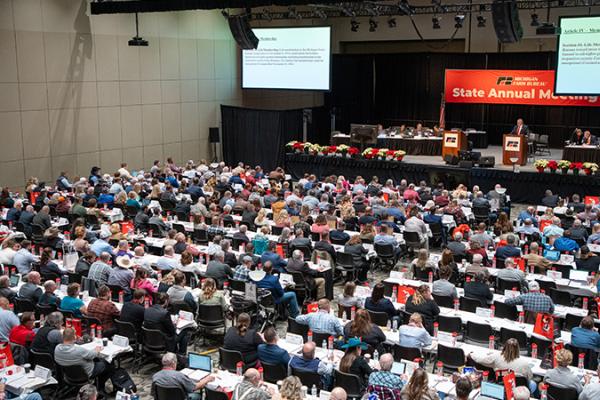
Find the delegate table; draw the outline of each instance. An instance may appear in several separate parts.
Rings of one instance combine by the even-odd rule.
[[[592,162],[600,164],[600,150],[597,146],[581,145],[570,145],[564,147],[563,152],[562,159],[574,162]]]
[[[407,155],[441,155],[442,145],[442,137],[424,137],[404,138],[397,136],[389,136],[387,137],[377,137],[377,144],[370,147],[385,148],[395,150],[401,150],[405,151]],[[351,145],[350,140],[350,135],[336,135],[331,137],[331,145],[340,145],[342,144]]]

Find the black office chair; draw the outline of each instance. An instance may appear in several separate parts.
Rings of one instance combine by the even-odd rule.
[[[395,267],[396,261],[396,257],[393,246],[390,244],[381,245],[383,244],[374,243],[374,250],[377,254],[376,261],[376,265],[381,265],[385,269],[390,270]]]
[[[537,358],[542,360],[544,359],[547,352],[547,351],[551,351],[552,347],[552,341],[549,340],[535,335],[532,335],[529,339],[531,347],[534,343],[537,347]],[[529,354],[531,355],[531,351]]]
[[[377,312],[369,310],[367,310],[372,322],[373,323],[379,326],[385,327],[388,324],[389,318],[388,314],[385,312]]]
[[[245,281],[230,279],[229,282],[229,286],[231,290],[235,291],[239,291],[245,293],[245,287],[246,283]]]
[[[393,345],[392,352],[395,361],[399,362],[403,359],[405,360],[412,361],[417,358],[423,358],[421,350],[418,348],[407,347],[399,345]]]
[[[341,275],[345,276],[345,281],[352,281],[356,280],[356,276],[357,272],[356,267],[354,263],[354,259],[352,254],[347,253],[339,251],[341,252],[336,252],[336,271]]]
[[[489,337],[493,335],[493,330],[491,326],[486,324],[481,324],[470,321],[468,321],[466,325],[465,339],[464,339],[466,343],[474,344],[484,346],[488,345],[489,341]]]
[[[37,320],[39,320],[41,315],[47,316],[51,313],[57,310],[57,309],[56,305],[42,305],[39,304],[35,305],[35,315]]]
[[[192,233],[192,238],[195,243],[203,245],[207,245],[208,243],[208,237],[207,230],[201,229],[195,229]]]
[[[434,300],[436,304],[440,307],[453,308],[454,306],[454,299],[450,296],[444,296],[440,295],[432,294]]]
[[[326,345],[328,345],[328,341],[330,336],[333,336],[329,333],[325,332],[319,332],[313,331],[312,333],[313,341],[316,345],[318,347],[323,347],[323,345],[324,341]]]
[[[579,395],[576,389],[570,388],[563,388],[549,384],[548,385],[547,396],[548,400],[577,400]]]
[[[581,323],[584,317],[582,316],[567,313],[564,320],[564,324],[563,328],[567,331],[571,331],[573,327],[578,327]]]
[[[430,268],[420,269],[422,268],[415,267],[414,270],[414,279],[419,280],[423,282],[429,282],[429,273],[431,273],[434,275],[431,277],[435,278],[435,274],[436,275],[434,270]]]
[[[198,312],[196,320],[199,329],[198,330],[203,333],[202,336],[204,341],[207,333],[215,331],[222,328],[224,333],[226,327],[225,324],[225,317],[221,305],[206,305],[200,304],[198,307]]]
[[[420,233],[414,232],[404,232],[403,235],[407,248],[414,253],[414,250],[422,248],[424,245],[421,241],[419,234]]]
[[[27,298],[18,297],[18,296],[13,299],[14,305],[14,312],[19,314],[27,311],[34,312],[35,310],[35,305],[33,301]]]
[[[438,317],[438,329],[439,331],[452,333],[456,332],[459,337],[462,332],[462,319],[459,317],[455,317],[445,316],[440,314]]]
[[[242,353],[238,351],[225,349],[221,347],[219,349],[219,361],[220,367],[227,370],[232,373],[236,373],[237,369],[237,362],[243,362],[243,358]],[[246,367],[244,364],[244,371]]]
[[[57,311],[60,312],[65,320],[69,318],[74,318],[74,316],[73,312],[69,310],[66,310],[59,308],[58,307]]]
[[[508,339],[513,338],[517,340],[520,348],[520,355],[527,355],[528,351],[528,341],[526,332],[519,330],[514,330],[502,327],[500,331],[499,343],[504,344]]]
[[[54,361],[53,355],[49,353],[44,353],[36,351],[30,348],[29,351],[29,362],[34,369],[38,365],[46,368],[52,371],[54,376],[56,372],[56,365]]]
[[[579,360],[579,355],[582,354],[584,355],[584,368],[589,370],[596,371],[598,366],[598,352],[594,350],[577,347],[569,343],[565,344],[565,348],[571,351],[573,355],[573,359],[571,365],[577,367]]]
[[[337,369],[334,369],[334,376],[335,386],[344,388],[347,394],[348,398],[353,399],[361,399],[363,392],[359,377],[353,374],[346,373],[342,372]]]
[[[205,396],[205,400],[229,400],[229,398],[227,394],[223,392],[218,390],[214,390],[207,387],[204,388]]]
[[[162,355],[167,352],[167,348],[166,339],[164,335],[160,330],[150,329],[142,326],[142,350],[143,362],[150,361],[161,363],[162,361]]]
[[[483,307],[480,300],[478,299],[471,298],[467,297],[461,297],[460,300],[460,309],[464,311],[476,313],[476,308],[481,307],[479,308]]]
[[[432,236],[430,240],[430,244],[433,248],[433,245],[440,246],[443,244],[443,237],[442,226],[438,223],[434,223],[432,224],[428,224],[429,227],[432,234]]]
[[[173,223],[172,225],[173,229],[174,229],[179,233],[187,234],[186,233],[185,226],[179,223]]]
[[[272,364],[262,361],[261,360],[261,364],[263,368],[263,378],[266,382],[275,383],[286,378],[287,376],[287,366],[282,364]]]
[[[322,390],[322,383],[320,375],[316,372],[309,371],[300,369],[292,368],[292,375],[297,376],[300,380],[303,385],[309,388],[316,386],[318,390]]]
[[[304,341],[307,341],[307,334],[309,329],[308,325],[301,324],[295,321],[296,320],[288,316],[288,325],[287,332],[294,334],[301,335],[304,339]]]
[[[57,394],[56,398],[61,398],[74,391],[79,390],[83,386],[89,383],[93,383],[95,380],[90,378],[85,370],[82,365],[71,365],[69,366],[62,366],[58,367],[62,377],[62,387]]]
[[[494,301],[494,305],[495,309],[494,313],[495,317],[507,319],[515,321],[519,320],[518,319],[518,311],[515,305],[508,305],[503,302],[498,301]]]
[[[141,337],[140,329],[135,327],[134,323],[122,321],[117,319],[113,322],[117,330],[117,334],[128,338],[129,344],[133,351],[133,371],[135,372],[141,361],[140,347],[141,341],[140,335]]]
[[[445,372],[450,373],[458,371],[458,368],[463,366],[465,362],[465,357],[464,352],[461,348],[449,347],[442,344],[438,344],[438,354],[437,361],[441,361]]]
[[[84,333],[90,334],[92,324],[93,325],[100,326],[102,325],[101,321],[97,318],[89,316],[83,315],[81,318],[81,324],[82,334],[86,334]]]
[[[187,400],[188,396],[181,386],[162,386],[156,383],[152,383],[151,392],[155,400]]]
[[[540,280],[536,279],[540,287],[540,291],[543,290],[546,294],[550,294],[551,289],[556,289],[556,282],[554,281]]]
[[[569,292],[557,289],[551,289],[550,292],[550,296],[554,303],[554,304],[558,304],[566,306],[572,306],[572,302],[570,293]]]
[[[496,292],[503,295],[506,289],[507,290],[514,290],[521,291],[521,285],[520,281],[508,280],[497,278],[496,281]]]

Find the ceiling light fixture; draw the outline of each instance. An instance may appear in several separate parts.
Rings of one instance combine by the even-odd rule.
[[[463,14],[457,14],[454,19],[455,21],[455,28],[458,29],[462,28],[464,23],[465,15]]]
[[[440,23],[441,17],[434,16],[433,18],[432,16],[432,28],[435,29],[441,29]]]

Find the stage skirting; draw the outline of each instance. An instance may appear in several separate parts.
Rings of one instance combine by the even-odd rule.
[[[595,163],[600,164],[600,149],[595,147],[579,146],[566,146],[563,150],[563,154],[562,159],[567,160],[573,162],[591,162]]]
[[[378,138],[376,144],[365,144],[365,147],[369,147],[386,148],[392,150],[403,150],[409,155],[421,155],[440,156],[442,153],[442,142],[441,138],[433,139],[425,139],[403,138],[398,137],[396,138]],[[350,142],[350,138],[349,134],[344,136],[333,136],[331,139],[331,145],[338,145],[342,144],[359,146],[359,144]]]
[[[348,179],[354,179],[358,174],[368,180],[373,176],[377,176],[381,182],[392,178],[396,184],[402,179],[416,183],[423,179],[429,183],[443,181],[448,187],[452,188],[459,183],[466,183],[470,190],[473,185],[479,185],[485,194],[498,183],[507,188],[512,201],[522,203],[539,204],[545,190],[549,189],[562,196],[570,196],[575,193],[596,196],[600,191],[600,177],[579,175],[580,176],[532,172],[523,172],[515,174],[511,171],[489,168],[478,168],[466,169],[448,165],[441,165],[437,166],[390,161],[357,159],[352,159],[341,157],[319,156],[313,156],[305,154],[288,153],[285,158],[286,162],[285,169],[294,179],[300,179],[307,173],[315,174],[318,178],[329,175],[342,175]]]

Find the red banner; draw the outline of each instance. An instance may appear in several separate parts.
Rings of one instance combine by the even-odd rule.
[[[562,106],[589,106],[596,107],[600,106],[600,99],[596,96],[555,96],[553,92],[555,76],[555,70],[445,70],[445,101],[449,103],[496,104],[516,104]]]

